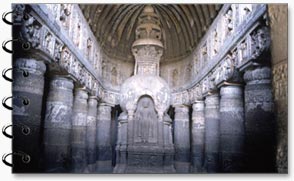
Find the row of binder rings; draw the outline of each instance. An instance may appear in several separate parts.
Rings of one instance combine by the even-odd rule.
[[[9,12],[4,12],[2,16],[2,21],[9,26],[20,25],[22,20],[18,18],[25,18],[26,14],[23,14],[23,10],[25,9],[25,5],[18,5],[17,8]],[[6,165],[12,167],[13,167],[13,162],[11,163],[7,161],[7,157],[11,156],[15,159],[19,159],[25,164],[29,163],[31,159],[30,155],[27,154],[19,150],[12,150],[12,152],[7,154],[3,154],[2,158],[2,162]],[[14,127],[20,127],[21,132],[24,136],[29,135],[31,131],[29,127],[27,125],[23,124],[13,124],[6,126],[5,125],[2,129],[2,134],[6,137],[10,139],[14,139],[13,134],[9,134],[7,130],[10,128],[10,129]],[[6,47],[10,44],[16,43],[20,43],[21,46],[23,50],[29,50],[30,48],[30,44],[26,42],[20,37],[20,38],[10,40],[6,41],[3,41],[2,46],[3,51],[8,52],[6,53],[12,54],[14,53],[13,49],[9,49]],[[16,99],[21,99],[24,106],[28,105],[30,101],[28,98],[21,96],[11,96],[9,97],[4,97],[2,100],[2,106],[7,109],[13,111],[13,105],[11,106],[7,104],[7,101],[11,99],[11,100]],[[11,72],[16,69],[15,67],[11,67],[13,68],[9,68],[2,70],[2,77],[3,79],[12,83],[14,79],[8,76],[7,77],[8,72]],[[18,69],[23,72],[23,77],[28,77],[30,73],[26,70],[21,70],[17,68]],[[10,15],[12,20],[13,21],[8,21]]]

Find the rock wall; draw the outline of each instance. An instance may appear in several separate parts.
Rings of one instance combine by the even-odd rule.
[[[276,161],[277,171],[281,173],[288,173],[288,144],[287,146],[288,138],[288,91],[288,45],[288,30],[287,32],[288,25],[287,21],[288,15],[288,9],[287,4],[279,4],[281,5],[273,4],[268,5],[268,9],[271,31],[271,36],[272,70],[272,80],[274,94],[275,108],[277,124],[277,146]]]

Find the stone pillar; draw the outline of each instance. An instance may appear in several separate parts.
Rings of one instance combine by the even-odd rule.
[[[79,88],[78,87],[75,91],[73,107],[72,122],[72,137],[71,141],[72,155],[72,172],[77,173],[81,173],[85,171],[86,171],[87,163],[87,156],[86,138],[87,124],[87,107],[88,109],[87,103],[88,95],[85,89]]]
[[[125,171],[127,164],[127,138],[128,116],[126,112],[127,111],[125,111],[121,113],[118,118],[118,131],[117,136],[116,155],[116,165],[114,169],[114,173],[125,173]]]
[[[71,120],[72,116],[73,94],[73,81],[65,77],[61,76],[53,76],[50,83],[50,87],[46,105],[46,115],[44,123],[44,140],[45,172],[69,172],[71,163],[70,147],[71,141]]]
[[[13,79],[13,87],[12,85],[13,93],[13,125],[15,125],[13,128],[13,150],[18,150],[23,152],[29,155],[31,159],[29,163],[23,163],[20,157],[18,156],[13,157],[13,172],[35,172],[40,171],[40,164],[39,160],[40,154],[40,137],[41,117],[43,97],[44,81],[44,75],[46,68],[45,64],[43,62],[32,59],[23,58],[19,58],[14,62]],[[23,128],[29,128],[29,132],[24,134]],[[23,101],[28,100],[27,104]],[[26,127],[22,127],[23,124]]]
[[[205,166],[208,173],[214,173],[219,171],[219,118],[220,120],[219,111],[219,97],[218,92],[214,94],[208,95],[205,100]]]
[[[97,112],[97,102],[98,100],[96,96],[90,96],[88,100],[88,105],[87,124],[87,130],[86,134],[87,144],[87,149],[88,160],[87,162],[88,166],[88,170],[91,174],[92,173],[96,171],[96,136],[97,118],[96,120]]]
[[[176,173],[176,171],[174,167],[174,158],[175,152],[172,135],[172,120],[168,114],[166,113],[165,112],[163,117],[164,129],[164,155],[164,172],[167,173]]]
[[[102,173],[111,173],[112,171],[112,158],[111,139],[110,137],[111,133],[111,128],[110,130],[111,124],[111,106],[105,103],[100,103],[98,107],[97,120],[97,172]]]
[[[179,105],[175,107],[174,130],[174,135],[175,155],[175,168],[177,173],[189,173],[190,169],[190,138],[189,117],[189,107],[184,105]]]
[[[204,138],[205,131],[205,127],[204,108],[204,101],[197,101],[193,104],[192,123],[192,160],[193,170],[191,170],[195,173],[203,172],[204,156],[204,152],[205,142]]]
[[[244,79],[246,83],[245,90],[245,112],[246,148],[247,158],[248,162],[246,164],[246,171],[251,172],[271,172],[275,171],[274,168],[274,149],[275,145],[274,126],[273,98],[271,84],[271,71],[269,67],[257,67],[252,70],[247,70],[244,75]]]
[[[240,173],[243,169],[244,144],[244,136],[245,132],[244,121],[244,112],[243,93],[243,89],[241,85],[235,85],[225,85],[221,87],[220,93],[221,97],[220,102],[220,143],[221,171],[224,172]]]

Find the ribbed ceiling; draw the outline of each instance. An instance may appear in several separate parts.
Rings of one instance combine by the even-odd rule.
[[[196,47],[198,42],[212,22],[221,6],[221,4],[151,4],[160,19],[163,35],[163,43],[165,48],[162,61],[174,61],[184,57],[190,54],[192,50]],[[131,53],[131,46],[135,39],[135,29],[137,24],[137,20],[145,5],[143,4],[84,4],[80,6],[92,30],[105,53],[113,58],[116,58],[125,61],[132,61],[133,57]]]

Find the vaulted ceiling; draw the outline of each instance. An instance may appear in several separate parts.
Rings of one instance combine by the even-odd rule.
[[[160,20],[163,34],[163,43],[165,48],[162,61],[171,61],[178,60],[187,56],[190,54],[206,31],[216,16],[222,4],[151,4]],[[119,59],[125,61],[132,61],[133,57],[131,53],[131,48],[135,38],[135,31],[138,17],[141,13],[145,5],[143,4],[82,4],[80,7],[93,32],[105,53],[112,58]]]

